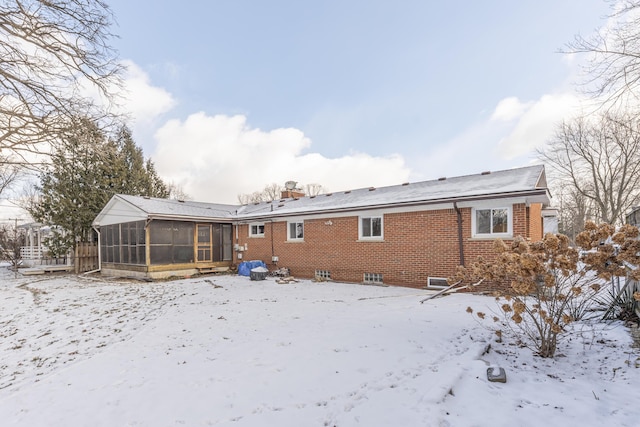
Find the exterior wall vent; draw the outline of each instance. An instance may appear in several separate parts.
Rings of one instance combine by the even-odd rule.
[[[445,278],[431,277],[428,277],[427,284],[427,289],[443,289],[449,287],[448,280]]]

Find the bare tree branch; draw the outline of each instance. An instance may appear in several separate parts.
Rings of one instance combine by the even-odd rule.
[[[584,83],[586,92],[590,95],[603,101],[607,108],[614,107],[623,107],[632,103],[636,103],[640,97],[640,0],[611,1],[614,10],[609,17],[608,23],[592,36],[588,37],[577,35],[572,42],[568,44],[564,53],[587,54],[587,62],[585,70],[588,77]]]
[[[624,222],[624,217],[627,210],[640,202],[640,122],[637,116],[629,114],[615,116],[609,113],[590,119],[582,117],[562,124],[557,131],[556,136],[545,149],[539,151],[539,155],[557,175],[559,181],[564,185],[572,187],[576,193],[571,193],[574,199],[584,198],[592,204],[598,220],[612,224],[620,224]]]
[[[108,30],[112,20],[111,10],[103,0],[17,0],[0,2],[0,152],[17,163],[30,164],[49,154],[58,136],[66,130],[74,117],[80,114],[97,122],[111,116],[108,105],[116,100],[114,92],[120,83],[121,66],[117,62],[117,55],[108,42],[115,36]]]

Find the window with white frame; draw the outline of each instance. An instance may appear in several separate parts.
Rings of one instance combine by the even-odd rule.
[[[481,237],[485,236],[490,237],[511,236],[512,232],[512,211],[511,207],[500,207],[498,208],[476,208],[473,210],[472,219],[473,235],[476,237]]]
[[[430,289],[444,289],[450,286],[447,279],[445,278],[432,277],[428,277],[427,284],[427,288]]]
[[[251,223],[253,224],[249,224],[249,237],[264,237],[264,232],[265,228],[264,223]]]
[[[360,217],[359,230],[359,239],[383,239],[383,216],[370,216],[368,217]]]
[[[288,240],[303,240],[304,238],[304,224],[301,220],[300,222],[289,222],[288,225]]]

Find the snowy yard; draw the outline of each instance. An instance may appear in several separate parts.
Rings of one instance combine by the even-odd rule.
[[[303,281],[284,285],[269,279],[255,282],[240,276],[206,276],[174,281],[148,283],[66,275],[23,277],[1,267],[0,272],[0,418],[3,426],[357,426],[630,426],[640,425],[640,352],[633,346],[628,330],[620,324],[597,328],[575,325],[581,332],[560,345],[556,360],[543,360],[507,342],[495,343],[492,334],[464,311],[469,306],[480,309],[494,308],[493,298],[470,295],[454,295],[419,303],[430,292],[412,289]],[[489,383],[486,373],[491,365],[506,368],[508,383]]]

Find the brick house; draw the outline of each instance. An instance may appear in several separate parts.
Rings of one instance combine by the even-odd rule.
[[[153,277],[192,273],[231,266],[245,260],[262,260],[272,268],[287,267],[295,277],[307,278],[320,277],[337,281],[373,283],[418,287],[441,287],[458,266],[473,260],[480,255],[492,257],[494,238],[510,239],[516,236],[538,241],[544,235],[542,209],[548,206],[550,199],[543,165],[385,187],[343,191],[308,197],[290,190],[279,200],[239,206],[165,200],[116,195],[97,217],[94,225],[101,233],[103,273],[111,274],[126,271]],[[134,216],[139,248],[144,247],[144,255],[138,254],[135,264],[123,262],[122,252],[131,253],[131,248],[124,248],[120,237]],[[122,217],[123,204],[129,208],[129,217]],[[182,256],[177,255],[174,243],[178,239]],[[157,247],[158,240],[164,242],[162,248]],[[160,240],[154,233],[164,236]],[[219,254],[217,258],[206,254]]]

